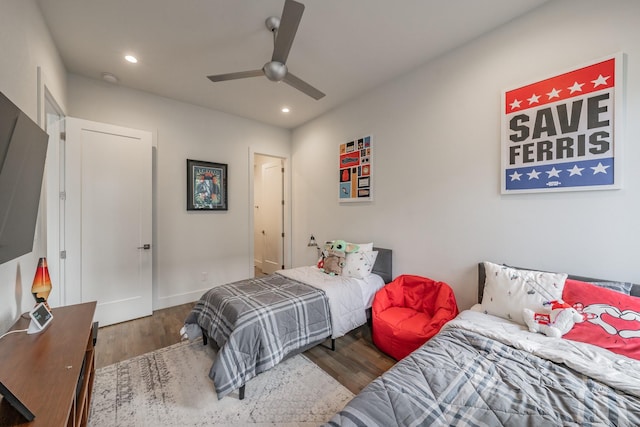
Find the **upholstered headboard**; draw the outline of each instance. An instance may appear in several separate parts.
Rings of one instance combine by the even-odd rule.
[[[393,280],[392,269],[392,250],[390,249],[378,248],[374,247],[373,249],[378,252],[374,266],[371,272],[377,274],[383,278],[385,283],[389,283]]]
[[[485,272],[484,263],[480,262],[478,265],[478,303],[482,302],[482,298],[483,294],[486,275]],[[568,278],[581,281],[588,282],[613,282],[612,280],[592,278],[588,277],[573,275],[568,275]],[[633,284],[630,293],[633,296],[640,297],[640,284]],[[512,268],[520,269],[535,270],[535,269],[515,267]]]

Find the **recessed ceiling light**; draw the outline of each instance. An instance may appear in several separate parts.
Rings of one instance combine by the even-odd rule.
[[[128,62],[133,63],[137,63],[138,61],[136,57],[131,55],[126,55],[125,58]]]
[[[280,110],[284,113],[289,113],[290,111],[291,110],[287,107],[284,107]]]

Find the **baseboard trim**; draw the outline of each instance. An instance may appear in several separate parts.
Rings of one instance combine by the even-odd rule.
[[[202,289],[181,294],[176,294],[164,297],[159,297],[155,300],[154,305],[154,310],[167,308],[188,303],[196,301],[200,299],[200,297],[211,287],[207,287]]]

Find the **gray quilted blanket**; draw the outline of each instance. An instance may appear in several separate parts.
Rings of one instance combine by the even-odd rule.
[[[453,328],[446,328],[428,342],[369,385],[326,425],[332,426],[544,426],[640,426],[640,399],[575,371],[562,363],[556,363],[469,330]]]
[[[214,383],[219,399],[237,389],[258,374],[271,368],[281,361],[290,353],[302,349],[331,335],[331,328],[329,308],[324,292],[309,285],[275,274],[265,277],[249,279],[213,288],[204,294],[187,317],[185,324],[196,324],[220,347],[209,374]]]

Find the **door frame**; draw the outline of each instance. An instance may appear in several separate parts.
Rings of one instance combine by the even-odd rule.
[[[283,229],[284,234],[283,247],[284,256],[283,263],[286,268],[290,268],[292,260],[292,224],[291,217],[292,213],[291,192],[291,164],[289,156],[284,156],[268,152],[256,151],[251,147],[249,147],[248,159],[249,161],[249,207],[250,205],[249,214],[249,267],[250,277],[253,277],[254,271],[254,256],[255,250],[254,233],[255,217],[254,208],[255,204],[254,195],[254,183],[255,175],[254,170],[255,156],[259,155],[271,157],[282,160],[284,169],[283,180],[284,186],[283,195],[284,201],[283,218],[284,222]]]

